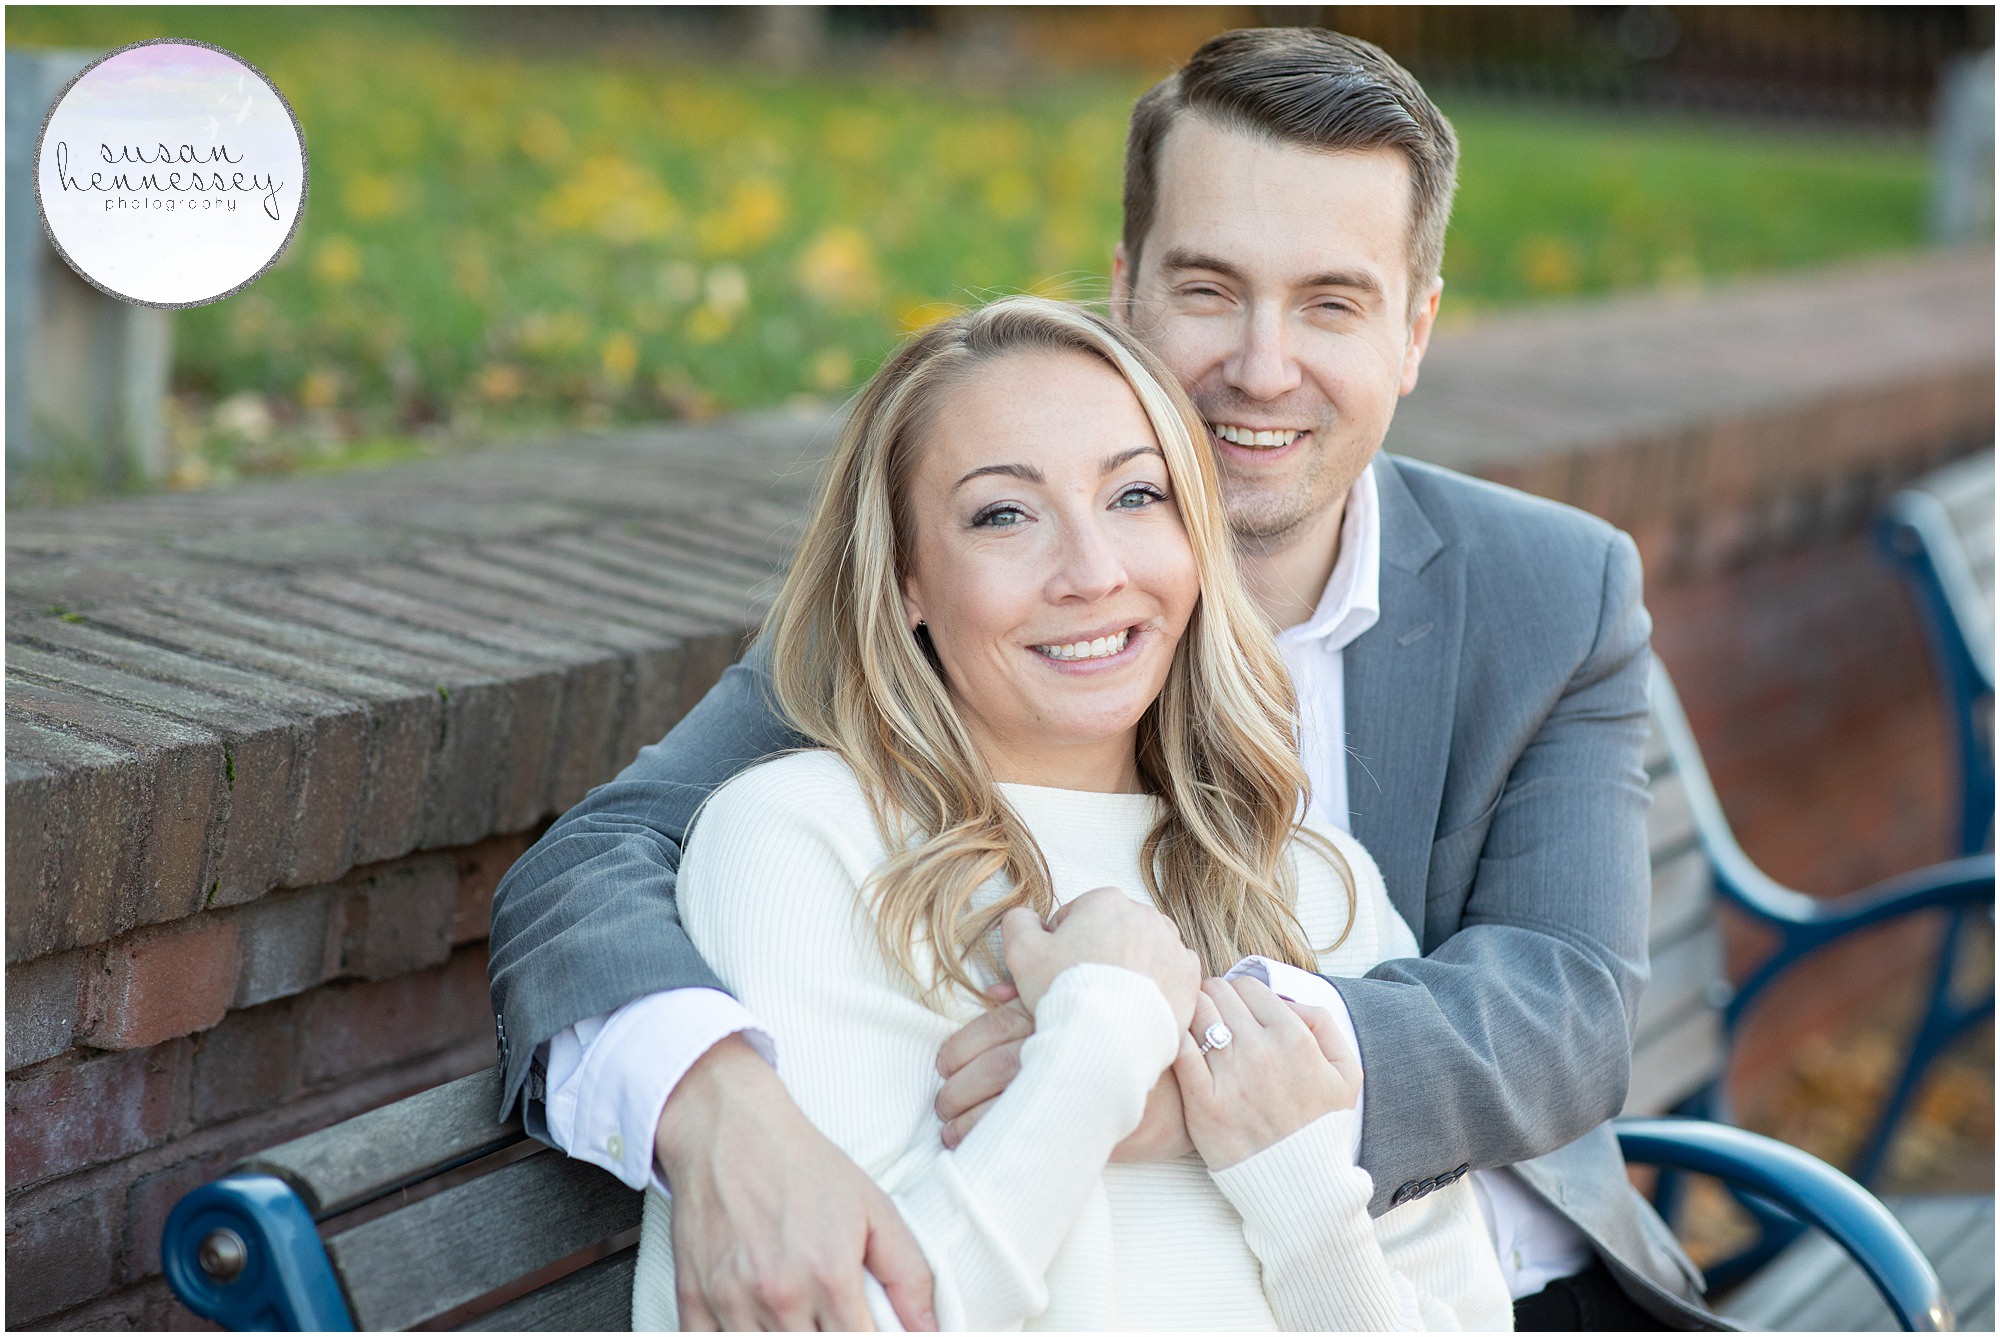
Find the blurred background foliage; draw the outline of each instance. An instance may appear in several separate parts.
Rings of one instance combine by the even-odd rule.
[[[1132,99],[1210,32],[1259,18],[1253,10],[1099,11],[1062,26],[1046,11],[858,12],[836,46],[787,51],[784,30],[744,31],[740,17],[648,11],[14,8],[6,14],[9,45],[106,49],[152,36],[190,37],[224,46],[265,70],[291,102],[309,141],[311,180],[304,224],[281,263],[241,295],[176,315],[169,485],[191,488],[252,473],[346,466],[532,430],[675,418],[845,395],[902,335],[969,301],[1020,290],[1102,299],[1118,220],[1123,129]],[[1659,33],[1627,22],[1606,38],[1628,58],[1597,59],[1602,42],[1537,40],[1527,88],[1444,78],[1433,90],[1463,138],[1462,186],[1446,252],[1448,321],[1495,308],[1617,290],[1696,286],[1720,277],[1919,245],[1929,164],[1920,120],[1888,103],[1858,120],[1747,122],[1732,108],[1641,105],[1627,77]]]

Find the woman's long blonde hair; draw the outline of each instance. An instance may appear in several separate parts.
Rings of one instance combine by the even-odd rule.
[[[1143,845],[1142,872],[1157,903],[1212,975],[1250,951],[1312,970],[1315,957],[1297,920],[1289,841],[1303,833],[1334,863],[1353,898],[1352,874],[1331,844],[1299,829],[1308,782],[1293,741],[1294,692],[1270,634],[1239,580],[1202,421],[1170,372],[1129,334],[1081,307],[1033,297],[1009,297],[933,325],[894,354],[860,394],[828,465],[807,531],[764,629],[777,705],[803,735],[840,755],[857,776],[890,856],[870,884],[884,954],[933,995],[949,983],[979,993],[970,965],[976,954],[997,974],[993,932],[1006,910],[1025,904],[1046,918],[1055,909],[1050,874],[1031,835],[1005,801],[960,719],[935,660],[906,624],[901,594],[912,537],[904,496],[926,437],[953,388],[988,361],[1025,352],[1070,352],[1108,364],[1132,387],[1158,440],[1199,576],[1200,594],[1159,696],[1138,723],[1137,762],[1142,781],[1166,809]],[[996,874],[1004,874],[1006,894],[975,911],[975,892]]]

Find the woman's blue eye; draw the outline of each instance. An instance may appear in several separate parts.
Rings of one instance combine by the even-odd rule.
[[[1025,517],[1019,508],[1009,505],[1003,505],[990,508],[977,514],[972,521],[973,527],[993,527],[997,528],[1016,527]]]
[[[1134,486],[1121,493],[1114,504],[1121,509],[1139,509],[1152,503],[1165,500],[1165,494],[1152,486]]]

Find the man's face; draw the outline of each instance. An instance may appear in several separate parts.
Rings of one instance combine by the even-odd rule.
[[[1398,397],[1413,388],[1438,302],[1434,286],[1412,320],[1407,249],[1410,191],[1407,161],[1395,149],[1328,153],[1281,145],[1191,116],[1173,125],[1160,149],[1158,206],[1135,270],[1121,246],[1114,261],[1114,309],[1178,375],[1208,422],[1230,520],[1239,540],[1268,549],[1283,548],[1336,510],[1385,437]]]

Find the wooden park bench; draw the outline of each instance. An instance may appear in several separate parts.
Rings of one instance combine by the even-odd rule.
[[[608,1174],[528,1139],[518,1121],[496,1122],[497,1076],[484,1071],[252,1156],[227,1176],[187,1194],[170,1215],[162,1245],[166,1275],[177,1296],[199,1315],[233,1328],[623,1329],[627,1326],[641,1199]],[[1716,1122],[1647,1116],[1700,1103],[1726,1114],[1719,1083],[1736,1019],[1787,963],[1845,931],[1929,906],[1957,907],[1992,895],[1992,858],[1966,860],[1838,902],[1816,902],[1768,883],[1734,847],[1664,673],[1658,675],[1651,749],[1654,979],[1641,1011],[1630,1104],[1619,1131],[1629,1161],[1715,1176],[1748,1192],[1784,1238],[1791,1219],[1770,1213],[1772,1202],[1822,1230],[1766,1266],[1742,1293],[1765,1308],[1732,1312],[1752,1327],[1865,1327],[1877,1312],[1909,1330],[1950,1329],[1953,1310],[1992,1325],[1992,1204],[1943,1218],[1960,1243],[1983,1224],[1984,1244],[1958,1250],[1979,1267],[1945,1271],[1963,1284],[1949,1300],[1923,1250],[1880,1202],[1844,1175],[1796,1148]],[[1715,889],[1733,902],[1798,925],[1794,945],[1732,995],[1723,979]],[[1823,1257],[1803,1247],[1827,1239]]]

